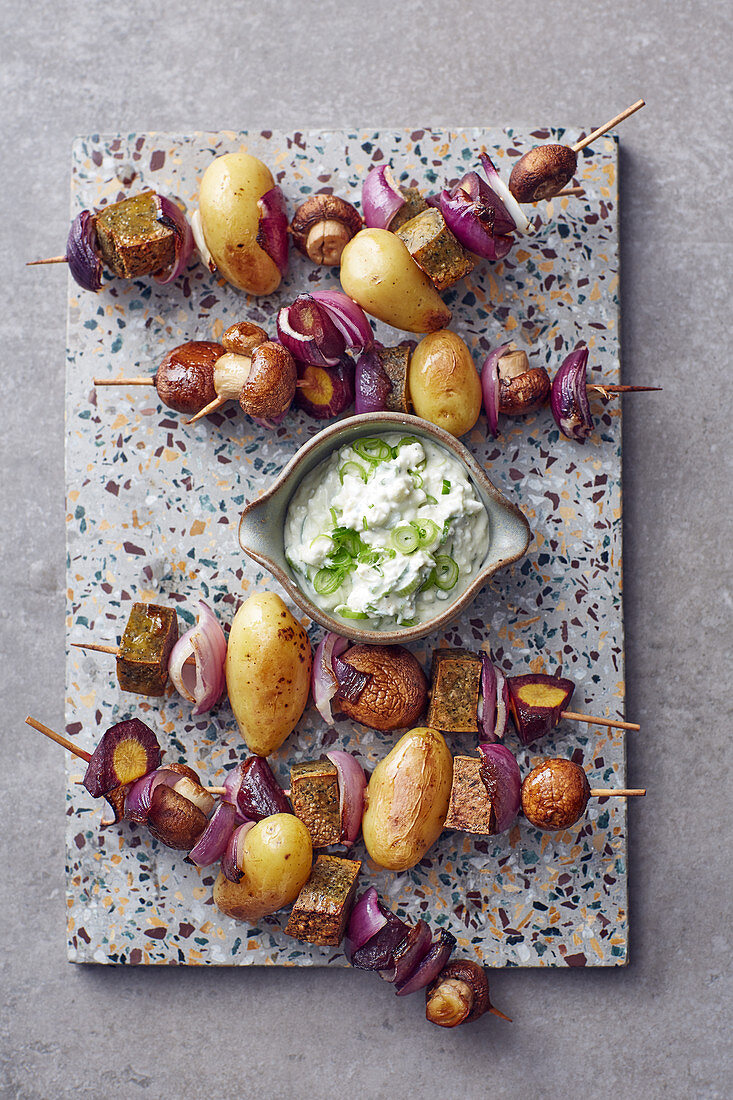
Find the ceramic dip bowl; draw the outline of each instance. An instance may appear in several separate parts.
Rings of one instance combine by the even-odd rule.
[[[239,528],[239,541],[244,552],[272,573],[298,606],[312,619],[327,630],[360,642],[385,643],[404,643],[444,629],[473,599],[497,570],[520,559],[526,553],[530,540],[530,527],[523,513],[500,493],[467,449],[449,433],[418,417],[385,412],[377,412],[352,417],[337,422],[320,432],[300,448],[271,487],[243,510]],[[301,588],[285,557],[284,540],[285,519],[290,501],[304,477],[328,458],[333,451],[362,437],[401,431],[429,440],[451,453],[463,466],[489,516],[491,535],[486,555],[474,579],[454,600],[445,602],[437,615],[413,625],[375,630],[327,612],[315,604]]]

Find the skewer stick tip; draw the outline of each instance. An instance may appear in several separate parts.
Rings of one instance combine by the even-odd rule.
[[[230,398],[219,396],[211,402],[197,413],[185,423],[189,425],[194,423],[210,413],[214,412],[225,404]]]
[[[583,139],[572,146],[573,152],[577,153],[595,140],[627,118],[631,115],[645,106],[645,101],[640,99]]]
[[[26,262],[25,266],[36,266],[50,264],[67,263],[68,261],[66,256],[58,256],[56,257],[52,257],[44,258],[39,260]]]
[[[633,789],[625,788],[615,789],[599,788],[591,788],[590,795],[594,797],[642,797],[646,795],[646,788]]]

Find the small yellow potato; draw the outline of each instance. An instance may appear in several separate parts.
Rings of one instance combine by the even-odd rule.
[[[282,813],[267,817],[251,828],[244,839],[242,866],[243,876],[239,883],[230,882],[220,871],[213,888],[214,902],[221,911],[238,920],[253,922],[280,909],[294,901],[310,875],[312,863],[312,847],[310,835],[305,825],[295,815]]]
[[[467,345],[455,332],[445,329],[426,335],[419,343],[411,357],[408,370],[408,385],[415,414],[442,428],[457,437],[464,435],[476,424],[481,410],[482,393],[480,380]]]
[[[281,280],[281,273],[274,261],[259,245],[257,241],[261,211],[257,201],[276,185],[267,165],[247,153],[232,153],[217,157],[208,167],[202,179],[199,196],[199,212],[204,240],[215,264],[227,281],[238,288],[255,295],[268,295],[277,288]]]
[[[386,757],[379,762],[370,779],[365,796],[367,807],[362,820],[363,838],[370,857],[379,865],[392,871],[403,871],[416,865],[435,841],[442,830],[448,809],[453,769],[452,756],[441,733],[431,728],[416,728],[405,734]]]
[[[292,615],[280,597],[272,592],[254,594],[240,606],[233,620],[228,642],[225,669],[228,696],[243,738],[251,752],[260,756],[266,756],[277,750],[297,724],[308,701],[312,659],[311,647],[306,632]]]
[[[452,313],[438,293],[430,279],[413,260],[404,242],[396,235],[386,230],[374,228],[361,230],[344,247],[341,257],[340,277],[343,290],[369,314],[399,329],[417,333],[431,332],[448,324]]]

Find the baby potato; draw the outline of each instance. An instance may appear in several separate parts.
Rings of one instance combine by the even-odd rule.
[[[305,825],[292,814],[279,813],[265,818],[251,828],[244,839],[242,866],[243,876],[239,883],[232,882],[220,872],[213,888],[214,902],[221,911],[238,920],[253,922],[293,902],[309,877],[312,863],[312,847],[310,835]]]
[[[232,153],[217,157],[208,167],[202,179],[199,196],[199,210],[204,240],[218,269],[231,285],[256,295],[268,295],[277,288],[281,280],[281,273],[274,261],[258,244],[258,234],[261,211],[257,201],[276,185],[268,167],[255,157],[245,153]]]
[[[430,279],[414,261],[403,241],[394,234],[386,230],[374,228],[361,230],[345,246],[341,256],[340,278],[343,290],[369,314],[399,329],[418,333],[431,332],[450,323],[451,312],[438,293]]]
[[[409,390],[415,413],[457,437],[462,436],[474,426],[480,414],[482,399],[481,383],[467,345],[455,332],[445,329],[425,335],[411,356],[408,371]]]
[[[240,606],[232,623],[227,649],[225,668],[228,696],[243,738],[251,752],[260,756],[266,756],[278,749],[299,721],[308,701],[312,659],[311,646],[305,631],[292,615],[280,597],[270,592],[254,594]]]
[[[448,809],[453,769],[451,754],[442,735],[432,728],[416,728],[404,735],[385,758],[380,761],[370,779],[365,796],[367,808],[362,821],[363,838],[370,857],[379,865],[392,871],[403,871],[416,865],[441,833]]]

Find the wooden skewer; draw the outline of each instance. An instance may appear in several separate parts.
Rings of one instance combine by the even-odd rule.
[[[585,194],[585,189],[581,186],[574,186],[562,190],[551,196],[546,200],[537,199],[535,204],[541,201],[551,201],[556,198],[561,197],[581,196]]]
[[[663,387],[649,386],[617,385],[606,385],[602,384],[587,384],[585,389],[603,394],[607,394],[635,392],[661,391]]]
[[[591,143],[597,138],[640,109],[645,105],[645,101],[641,99],[613,118],[608,122],[571,147],[574,152],[578,152]]]
[[[88,643],[71,643],[72,646],[76,648],[81,648],[84,650],[92,650],[119,656],[119,647],[114,647],[107,645]]]
[[[186,422],[186,424],[193,424],[210,413],[214,412],[224,405],[230,398],[223,396],[218,396]]]
[[[68,260],[66,256],[59,256],[55,257],[50,257],[34,261],[26,262],[26,266],[35,266],[49,264],[68,263]]]
[[[150,376],[133,376],[135,377],[112,379],[106,379],[94,378],[92,383],[96,386],[114,386],[127,385],[150,386],[154,386],[155,382],[154,378]]]
[[[627,730],[639,731],[641,727],[638,724],[625,722],[618,720],[584,715],[576,712],[562,711],[560,716],[566,719],[579,721],[593,725],[601,725],[609,727]]]
[[[74,755],[82,759],[88,763],[91,759],[91,754],[80,748],[68,739],[57,733],[33,718],[29,716],[25,718],[25,723],[66,749]]]
[[[646,796],[646,788],[636,789],[620,788],[622,789],[590,789],[590,795],[594,797],[610,797],[614,796],[621,797]]]
[[[29,716],[25,718],[25,723],[66,749],[74,755],[88,763],[91,761],[91,754],[80,748],[74,743],[33,718]],[[225,787],[205,787],[209,794],[221,796],[226,793]]]

